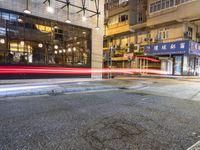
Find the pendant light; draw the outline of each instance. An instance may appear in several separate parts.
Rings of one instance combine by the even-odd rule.
[[[29,10],[29,0],[26,0],[26,10],[25,8],[24,13],[29,14],[33,13]]]

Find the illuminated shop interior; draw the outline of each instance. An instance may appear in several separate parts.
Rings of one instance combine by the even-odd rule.
[[[86,28],[69,24],[46,19],[28,15],[28,14],[19,13],[0,9],[0,64],[14,64],[31,65],[64,66],[70,66],[74,67],[78,66],[85,67],[91,67],[91,29]]]

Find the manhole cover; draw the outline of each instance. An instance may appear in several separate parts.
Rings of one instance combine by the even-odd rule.
[[[83,134],[83,138],[88,142],[93,149],[100,149],[98,150],[107,149],[120,149],[127,146],[127,145],[126,141],[127,142],[133,138],[137,137],[135,136],[140,136],[144,131],[144,129],[140,126],[134,123],[129,122],[129,121],[118,119],[105,119],[95,124],[91,127],[86,130]],[[130,149],[134,149],[133,145],[128,145],[128,146]]]

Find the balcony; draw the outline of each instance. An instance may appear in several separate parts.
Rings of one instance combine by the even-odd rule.
[[[108,16],[106,17],[111,17],[117,14],[119,14],[123,12],[130,10],[129,9],[128,3],[126,2],[127,3],[123,3],[115,7],[113,7],[113,8],[108,10]]]
[[[125,22],[121,22],[116,24],[110,25],[108,25],[106,31],[106,36],[109,36],[122,33],[127,32],[131,31],[130,30],[129,21],[123,21]]]

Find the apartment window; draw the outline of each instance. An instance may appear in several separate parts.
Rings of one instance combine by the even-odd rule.
[[[164,28],[160,29],[159,28],[158,34],[158,38],[159,40],[168,39],[169,37],[169,33],[168,29]]]
[[[193,28],[189,27],[188,28],[188,37],[192,38],[193,32]]]
[[[150,13],[157,12],[158,11],[172,7],[175,5],[175,0],[159,0],[155,2],[150,4]]]
[[[191,0],[180,0],[180,3],[184,3],[189,1]]]
[[[176,5],[180,4],[191,1],[192,0],[176,0]]]
[[[128,20],[128,15],[126,14],[121,14],[123,15],[119,15],[119,22],[123,22]]]
[[[143,20],[143,16],[142,12],[139,12],[137,17],[137,21],[140,22],[144,21]]]

